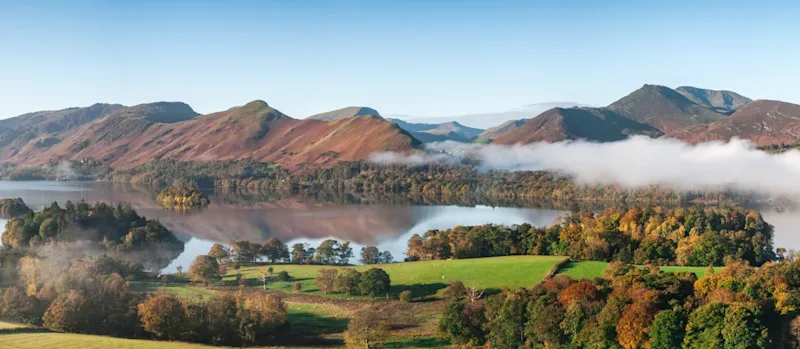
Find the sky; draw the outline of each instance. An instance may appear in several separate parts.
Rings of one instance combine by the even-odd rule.
[[[0,0],[0,119],[38,110],[51,110],[102,102],[132,105],[156,101],[184,101],[201,113],[215,112],[259,99],[295,118],[353,105],[374,107],[383,114],[442,116],[504,111],[532,103],[565,101],[604,106],[647,83],[677,87],[683,85],[732,90],[752,98],[777,99],[800,104],[800,21],[800,2],[780,1],[405,1],[180,1],[162,0],[72,1]]]

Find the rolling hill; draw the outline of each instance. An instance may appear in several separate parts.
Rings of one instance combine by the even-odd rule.
[[[253,101],[246,105],[207,115],[197,115],[187,104],[162,102],[122,108],[67,131],[47,132],[35,138],[19,139],[13,145],[0,149],[0,162],[11,162],[21,165],[37,165],[57,161],[91,158],[106,160],[113,169],[128,169],[158,159],[173,159],[185,161],[226,160],[248,158],[263,162],[273,162],[292,168],[329,165],[341,160],[365,159],[374,152],[391,150],[402,151],[418,146],[419,142],[395,124],[371,115],[354,118],[345,118],[328,122],[313,119],[297,120],[285,115],[262,101]],[[56,139],[51,142],[42,142],[43,139]],[[36,129],[35,125],[27,129]]]
[[[509,145],[518,143],[549,142],[583,139],[591,141],[606,142],[621,140],[631,135],[661,136],[661,132],[653,127],[629,119],[611,110],[600,108],[553,108],[539,115],[507,133],[495,139],[492,143]]]
[[[693,102],[680,93],[667,87],[655,85],[645,85],[639,89],[611,104],[607,108],[635,121],[649,125],[664,133],[668,133],[688,126],[711,123],[726,118],[727,115],[719,113]]]
[[[698,125],[689,127],[669,133],[667,137],[680,139],[692,143],[698,143],[712,141],[727,141],[735,137],[748,140],[759,146],[784,143],[791,144],[800,142],[800,105],[785,102],[770,100],[757,100],[743,106],[728,118],[706,125]]]
[[[469,142],[476,138],[483,130],[466,126],[454,121],[435,124],[423,123],[413,123],[397,119],[386,119],[395,123],[403,129],[409,132],[413,136],[419,140],[426,143],[450,140],[461,142]]]
[[[487,143],[492,141],[497,138],[506,134],[520,127],[526,123],[529,119],[522,119],[518,120],[510,120],[503,123],[497,126],[491,127],[480,133],[477,137],[476,142],[483,143]]]
[[[695,103],[723,114],[730,115],[745,104],[752,102],[751,99],[731,91],[721,90],[715,90],[705,89],[687,86],[681,86],[674,90]]]

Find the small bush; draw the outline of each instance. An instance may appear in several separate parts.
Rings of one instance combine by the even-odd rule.
[[[280,271],[277,275],[277,280],[280,281],[284,282],[292,280],[291,279],[291,277],[287,271]]]
[[[404,290],[406,291],[402,291],[399,296],[400,301],[407,303],[408,303],[412,302],[413,296],[412,291],[410,290]]]
[[[300,292],[302,289],[302,284],[299,282],[295,282],[292,289],[296,292]]]

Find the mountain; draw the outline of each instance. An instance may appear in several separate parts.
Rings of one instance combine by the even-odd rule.
[[[681,86],[674,90],[695,103],[723,114],[730,115],[743,105],[752,102],[751,99],[731,91],[721,90],[715,90],[705,89],[687,86]]]
[[[497,126],[492,127],[487,129],[481,133],[477,137],[476,142],[483,143],[488,143],[495,139],[508,133],[520,127],[526,123],[529,119],[522,119],[518,120],[510,120],[503,123]]]
[[[692,143],[696,143],[712,141],[727,141],[735,137],[749,140],[755,144],[759,145],[782,144],[780,143],[792,144],[800,142],[800,105],[785,102],[770,100],[757,100],[741,107],[728,118],[706,125],[698,125],[686,128],[667,134],[667,137],[680,139]]]
[[[464,126],[459,123],[454,121],[436,124],[422,123],[414,123],[408,122],[398,119],[386,119],[395,123],[401,128],[409,132],[412,136],[425,143],[449,140],[461,142],[469,142],[485,130]]]
[[[667,87],[655,85],[645,85],[639,89],[611,104],[607,108],[638,122],[650,125],[664,133],[668,133],[692,125],[705,124],[724,119],[727,115],[719,113],[693,102],[680,93]]]
[[[474,128],[483,129],[491,128],[508,121],[524,119],[529,119],[545,111],[555,107],[559,107],[568,108],[577,106],[584,107],[589,106],[572,102],[547,102],[545,103],[538,103],[528,104],[512,110],[497,112],[480,113],[439,117],[400,115],[392,115],[391,117],[395,119],[401,119],[408,122],[438,124],[453,121],[457,122],[462,125],[467,125]]]
[[[33,112],[6,119],[0,120],[0,147],[19,146],[27,143],[33,140],[40,141],[40,144],[59,142],[57,135],[62,134],[114,112],[124,107],[116,104],[95,104],[89,107],[71,108],[61,110]]]
[[[365,107],[360,107],[352,106],[323,113],[317,114],[307,117],[307,119],[326,121],[331,121],[358,116],[372,116],[381,117],[377,110],[371,108]]]
[[[251,158],[257,161],[278,163],[292,169],[304,166],[329,165],[341,160],[367,159],[375,151],[406,151],[421,144],[400,127],[377,116],[340,119],[328,122],[308,119],[298,120],[285,115],[262,101],[254,101],[242,106],[211,114],[198,116],[184,103],[157,103],[125,107],[67,133],[54,135],[61,141],[45,146],[36,146],[33,141],[0,150],[0,162],[11,162],[23,165],[36,165],[56,161],[90,158],[106,160],[113,169],[127,169],[159,159],[172,159],[187,161],[225,160]]]
[[[524,144],[538,142],[553,142],[582,139],[591,141],[604,142],[616,141],[624,139],[631,135],[661,136],[661,132],[651,126],[639,123],[619,114],[615,111],[603,108],[553,108],[539,115],[520,126],[495,139],[492,143],[509,145],[520,143]]]

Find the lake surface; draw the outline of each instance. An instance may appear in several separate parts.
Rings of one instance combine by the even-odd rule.
[[[430,229],[447,229],[457,225],[508,224],[529,223],[536,226],[548,226],[565,211],[556,209],[476,206],[439,206],[383,203],[351,204],[314,201],[294,197],[284,198],[232,195],[221,193],[210,193],[211,205],[202,211],[186,213],[167,210],[160,207],[155,200],[156,192],[127,185],[97,182],[63,182],[41,181],[14,182],[0,181],[0,198],[21,197],[33,210],[39,210],[55,201],[62,205],[68,200],[77,201],[82,199],[88,202],[130,203],[140,215],[158,219],[186,243],[184,252],[166,268],[165,272],[174,272],[179,265],[188,268],[195,256],[207,253],[214,242],[227,243],[238,240],[247,240],[260,243],[269,237],[276,237],[290,245],[297,242],[308,243],[314,247],[327,238],[351,241],[354,245],[353,251],[356,256],[351,262],[356,262],[361,246],[372,245],[391,252],[396,261],[402,261],[408,238],[414,234],[421,234]],[[790,249],[800,249],[800,235],[795,233],[796,227],[800,226],[800,211],[787,210],[780,212],[769,207],[760,210],[767,222],[775,226],[775,246]]]

